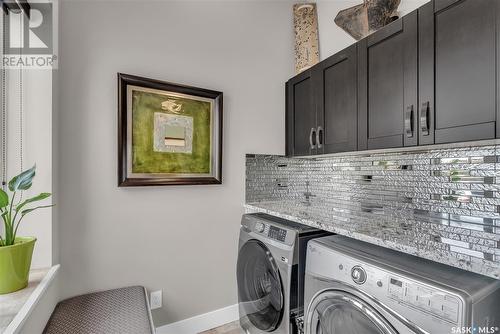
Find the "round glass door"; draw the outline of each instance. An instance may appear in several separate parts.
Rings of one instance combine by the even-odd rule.
[[[278,268],[276,263],[267,247],[261,242],[257,240],[250,240],[243,245],[238,255],[237,270],[238,298],[242,317],[247,317],[253,326],[263,331],[274,331],[278,326],[282,317],[284,302],[282,286]]]
[[[306,316],[306,334],[397,334],[397,331],[372,307],[363,300],[345,291],[327,291],[317,296],[311,303]]]

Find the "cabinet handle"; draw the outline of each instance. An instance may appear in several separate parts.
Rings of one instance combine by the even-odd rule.
[[[430,103],[429,101],[422,103],[422,108],[420,114],[420,126],[422,133],[422,135],[426,136],[429,135],[429,121],[428,123],[429,113]]]
[[[318,126],[316,132],[316,136],[317,148],[322,148],[323,144],[323,128],[320,126]]]
[[[407,137],[409,138],[413,137],[413,105],[409,105],[411,106],[408,106],[405,112],[404,120],[405,132]]]
[[[309,141],[310,145],[310,149],[315,149],[316,147],[316,130],[315,128],[311,128],[310,132]]]

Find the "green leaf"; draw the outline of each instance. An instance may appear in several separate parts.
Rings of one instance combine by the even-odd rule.
[[[8,185],[10,191],[25,190],[29,189],[31,187],[33,178],[34,178],[35,174],[36,165],[31,168],[23,172],[16,176],[11,179]]]
[[[21,215],[23,216],[31,212],[41,208],[46,208],[53,207],[54,205],[53,203],[52,205],[48,205],[35,207],[34,208],[26,209],[22,211],[21,210]]]
[[[6,207],[9,203],[9,198],[7,194],[4,190],[0,189],[0,208],[2,208]]]
[[[18,211],[27,204],[45,199],[51,196],[51,193],[40,193],[40,194],[31,198],[27,199],[18,205],[16,207],[16,211]]]

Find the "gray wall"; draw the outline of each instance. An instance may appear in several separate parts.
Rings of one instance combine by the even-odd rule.
[[[62,297],[98,290],[134,284],[145,285],[149,290],[164,289],[164,307],[154,313],[156,325],[165,324],[236,303],[235,265],[240,216],[243,210],[245,179],[245,152],[284,153],[284,83],[293,73],[293,36],[291,6],[287,1],[232,2],[156,1],[63,1],[61,6],[60,43],[60,109],[58,123],[58,153],[59,168],[57,215],[59,220]],[[116,72],[121,72],[224,91],[224,137],[223,184],[212,186],[153,187],[126,189],[116,187],[117,125],[117,101]]]

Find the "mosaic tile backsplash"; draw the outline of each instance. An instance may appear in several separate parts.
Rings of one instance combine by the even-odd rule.
[[[500,145],[457,148],[433,149],[426,151],[370,153],[310,159],[289,158],[278,156],[246,155],[246,210],[264,212],[439,262],[500,279]]]

